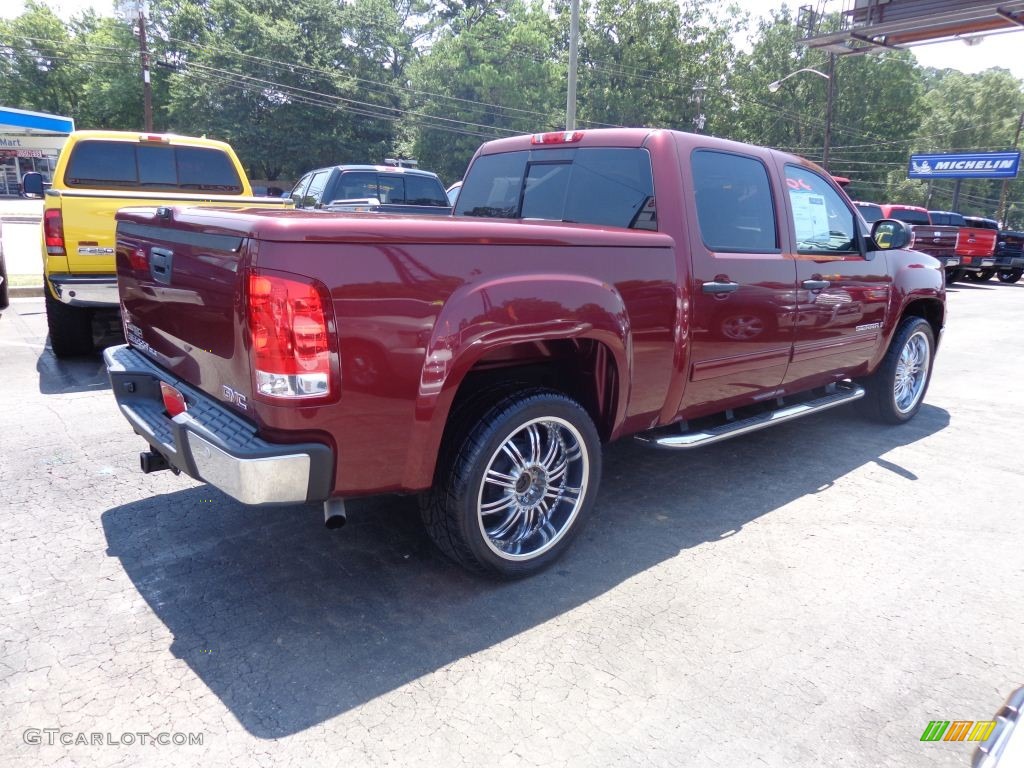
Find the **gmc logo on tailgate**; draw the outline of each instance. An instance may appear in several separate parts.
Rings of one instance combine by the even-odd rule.
[[[226,385],[222,385],[222,392],[224,399],[231,403],[236,405],[242,409],[247,411],[247,399],[245,395],[235,391],[230,387]]]

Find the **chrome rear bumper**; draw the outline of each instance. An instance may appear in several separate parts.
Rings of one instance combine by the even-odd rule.
[[[88,307],[119,307],[119,297],[116,276],[112,275],[94,275],[50,274],[47,279],[53,290],[54,295],[62,302],[71,306]]]

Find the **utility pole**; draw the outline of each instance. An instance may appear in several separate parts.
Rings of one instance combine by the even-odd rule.
[[[569,63],[566,114],[566,131],[574,131],[576,126],[576,100],[579,28],[579,0],[572,0],[571,5]]]
[[[689,101],[696,105],[695,114],[691,121],[697,134],[701,133],[706,125],[706,117],[703,111],[703,103],[706,87],[703,82],[699,81],[694,83]]]
[[[153,132],[152,98],[148,49],[147,48],[145,13],[145,4],[144,0],[139,0],[137,4],[138,14],[138,27],[144,101],[144,131]]]
[[[827,85],[826,110],[823,146],[823,159],[822,166],[826,171],[831,172],[829,166],[830,153],[835,91],[835,71],[836,55],[829,52],[828,57],[827,76],[828,74]]]
[[[1004,179],[1001,186],[1001,192],[998,212],[997,217],[1000,228],[1005,228],[1006,224],[1005,218],[1009,179]],[[1020,116],[1017,126],[1013,143],[1013,149],[1017,149],[1022,129],[1024,125],[1024,112]]]

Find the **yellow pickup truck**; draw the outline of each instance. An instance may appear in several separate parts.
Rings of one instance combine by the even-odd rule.
[[[135,206],[212,204],[221,207],[293,207],[292,200],[255,197],[242,167],[231,146],[221,141],[167,134],[147,134],[107,131],[76,131],[69,136],[54,169],[52,185],[45,189],[39,174],[27,174],[23,180],[24,193],[45,196],[41,241],[44,264],[46,308],[52,351],[58,358],[92,353],[93,349],[92,320],[97,310],[119,308],[115,266],[115,213],[119,208]]]

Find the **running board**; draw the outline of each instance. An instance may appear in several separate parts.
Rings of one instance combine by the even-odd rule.
[[[862,398],[866,391],[860,386],[847,382],[838,382],[831,391],[821,397],[746,418],[701,431],[673,434],[643,433],[636,436],[636,440],[657,447],[669,449],[690,449],[704,446],[832,408]]]

